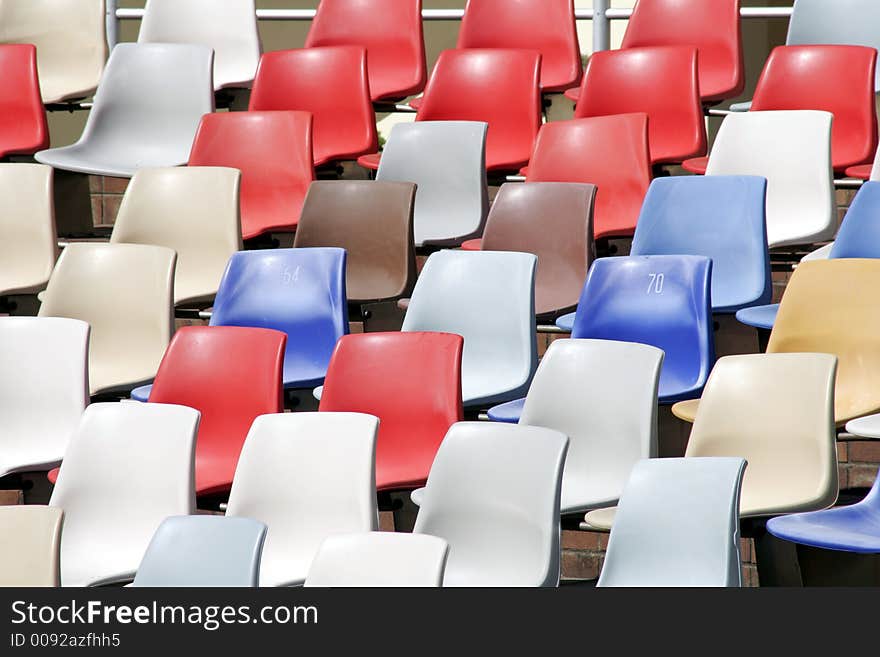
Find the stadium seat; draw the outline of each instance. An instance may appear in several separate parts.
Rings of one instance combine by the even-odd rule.
[[[65,317],[82,320],[91,326],[89,353],[89,382],[91,395],[126,392],[153,379],[171,336],[174,323],[173,308],[175,253],[166,247],[123,244],[98,244],[72,243],[65,248],[52,274],[39,311],[39,317]]]
[[[378,529],[374,461],[378,420],[371,416],[348,413],[288,413],[262,416],[255,420],[244,445],[226,511],[227,517],[247,517],[263,522],[268,528],[260,569],[260,586],[302,585],[305,581],[312,563],[323,541],[331,535],[374,531]]]
[[[311,24],[305,43],[305,48],[347,45],[361,46],[367,50],[369,83],[372,100],[389,102],[399,100],[422,91],[427,79],[422,17],[422,0],[322,0],[318,6],[317,13]]]
[[[69,440],[79,424],[80,417],[89,400],[88,389],[88,357],[89,325],[82,321],[59,318],[3,317],[0,321],[0,412],[4,419],[4,430],[0,435],[0,477],[15,472],[47,471],[61,462]]]
[[[191,408],[164,404],[100,403],[87,408],[67,451],[49,505],[64,510],[64,525],[61,540],[61,581],[63,586],[91,586],[121,583],[132,580],[157,526],[168,516],[194,514],[193,477],[193,454],[200,414]]]
[[[36,45],[42,102],[52,104],[83,99],[92,95],[97,88],[107,57],[105,0],[3,0],[0,4],[0,43]]]
[[[413,533],[436,536],[448,541],[450,549],[444,580],[444,587],[556,587],[560,577],[560,490],[568,440],[564,434],[545,428],[462,421],[451,427],[438,452],[432,467]]]
[[[293,232],[298,224],[303,202],[311,182],[315,180],[312,149],[312,116],[306,112],[252,112],[209,113],[203,117],[193,143],[188,164],[192,166],[208,166],[229,167],[241,170],[240,208],[242,237],[247,240],[271,232]]]
[[[740,505],[740,518],[764,517],[826,508],[835,502],[838,492],[836,437],[834,426],[834,401],[836,357],[820,353],[778,353],[730,356],[719,359],[714,368],[705,389],[687,447],[685,457],[743,457],[748,463],[743,483]],[[615,518],[616,508],[587,512],[583,528],[610,529]]]
[[[634,232],[643,201],[651,181],[651,168],[648,149],[648,119],[646,114],[628,114],[548,123],[541,128],[526,175],[528,182],[565,182],[590,183],[598,188],[595,202],[593,226],[595,240],[611,237],[631,236]]]
[[[267,528],[263,523],[246,518],[240,518],[201,515],[169,517],[163,521],[150,542],[133,582],[133,587],[257,587],[259,582],[260,561]]]
[[[376,179],[380,181],[412,182],[417,185],[414,214],[414,239],[417,247],[427,244],[456,246],[464,239],[479,234],[484,225],[489,204],[485,160],[487,124],[481,122],[423,121],[395,125],[384,148]]]
[[[461,24],[457,45],[457,49],[481,49],[485,48],[524,49],[540,52],[542,57],[540,83],[543,93],[559,93],[579,85],[582,74],[581,54],[575,20],[573,0],[522,0],[512,3],[507,0],[468,0]]]
[[[212,48],[214,52],[214,90],[229,88],[249,88],[253,82],[261,54],[261,45],[257,25],[255,0],[189,0],[185,2],[178,0],[147,0],[138,38],[138,43],[176,43],[199,44]]]
[[[342,160],[354,160],[363,155],[375,152],[378,147],[375,113],[372,106],[367,71],[367,57],[365,48],[350,46],[335,46],[270,52],[262,55],[248,106],[250,111],[307,111],[313,114],[313,147],[314,165],[319,166]]]
[[[141,44],[123,43],[113,48],[81,138],[73,145],[38,152],[35,156],[37,161],[60,169],[96,175],[129,178],[140,168],[178,166],[187,162],[193,139],[202,116],[215,110],[212,77],[212,51],[205,46],[182,44]]]
[[[179,329],[170,343],[157,373],[148,401],[157,404],[178,404],[197,409],[201,414],[195,453],[195,493],[202,496],[226,493],[230,488],[242,445],[254,419],[263,414],[283,412],[281,380],[286,336],[279,331],[256,328],[191,326]]]
[[[831,159],[831,128],[833,116],[828,112],[808,110],[751,112],[727,115],[723,121],[708,161],[706,175],[749,175],[767,178],[767,229],[770,248],[825,241],[832,237],[837,226]]]
[[[0,83],[6,91],[0,98],[0,158],[7,158],[11,155],[31,155],[49,146],[49,134],[45,110],[42,103],[38,79],[36,50],[33,45],[25,44],[0,45]]]
[[[379,491],[423,487],[438,448],[450,426],[462,418],[461,383],[462,337],[455,335],[432,333],[405,333],[395,332],[345,336],[340,339],[330,363],[320,403],[320,412],[343,412],[366,413],[378,417],[380,422],[376,448],[376,486]]]
[[[644,460],[636,464],[620,501],[597,587],[741,587],[742,581],[739,530],[740,496],[746,464],[743,458],[672,458]]]
[[[175,167],[138,170],[133,177],[123,198],[110,240],[114,244],[141,244],[163,246],[174,250],[177,254],[174,294],[175,305],[193,304],[201,306],[209,305],[215,295],[229,258],[242,248],[239,208],[240,173],[236,169],[213,167]]]
[[[872,164],[859,165],[847,168],[845,174],[847,177],[869,181],[880,181],[880,148],[878,148]]]
[[[509,183],[501,187],[493,203],[482,239],[463,244],[465,250],[509,251],[531,253],[538,257],[535,294],[536,314],[540,319],[549,319],[575,307],[590,265],[596,255],[593,237],[593,210],[596,193],[595,185],[570,183],[537,183],[515,184]]]
[[[60,548],[63,511],[56,508],[32,505],[15,505],[11,506],[0,506],[0,533],[3,537],[0,547],[0,587],[58,587],[60,583]]]
[[[0,163],[0,197],[4,204],[0,222],[0,296],[34,294],[45,289],[58,255],[53,192],[53,173],[51,167],[22,163]]]
[[[534,315],[534,286],[537,258],[531,254],[496,252],[440,251],[429,256],[416,285],[402,327],[405,332],[446,332],[461,335],[465,341],[462,364],[462,392],[464,406],[470,408],[486,407],[524,396],[537,366],[536,329]]]
[[[412,587],[425,588],[442,586],[449,545],[442,539],[432,536],[402,533],[380,532],[331,536],[323,542],[310,569],[305,583],[305,587],[365,587],[369,588],[392,587]]]
[[[416,266],[413,242],[413,217],[416,186],[410,183],[345,180],[347,181],[319,181],[312,184],[306,197],[294,243],[294,247],[338,247],[347,250],[346,290],[349,302],[356,304],[382,300],[395,300],[410,294],[416,279]]]
[[[679,163],[686,159],[705,155],[707,151],[707,136],[699,90],[697,67],[697,51],[694,47],[668,46],[595,52],[588,62],[575,114],[575,119],[640,112],[648,115],[649,146],[652,164]]]

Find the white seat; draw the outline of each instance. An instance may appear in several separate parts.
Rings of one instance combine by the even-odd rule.
[[[60,583],[60,553],[61,529],[63,512],[59,509],[44,506],[28,505],[0,506],[0,534],[3,538],[0,542],[0,587],[57,587]]]
[[[749,175],[765,177],[768,181],[767,196],[767,222],[768,240],[770,248],[825,241],[832,238],[838,224],[831,163],[831,133],[832,115],[827,112],[803,110],[751,112],[726,116],[719,131],[708,161],[706,175]]]
[[[0,436],[0,477],[14,472],[47,471],[57,466],[63,457],[69,441],[79,424],[82,413],[89,401],[88,378],[89,325],[79,320],[59,318],[0,317],[0,416],[4,417]]]
[[[175,284],[175,304],[211,302],[216,294],[230,257],[242,248],[239,195],[241,173],[236,169],[216,167],[170,167],[157,169],[142,169],[133,176],[121,204],[111,237],[111,243],[147,244],[168,247],[177,253]]]
[[[417,183],[414,217],[414,237],[416,245],[432,244],[455,245],[468,238],[479,236],[485,223],[489,205],[486,178],[485,153],[488,124],[480,122],[436,122],[426,121],[395,125],[384,148],[377,175],[377,180]]]
[[[462,366],[462,393],[465,407],[482,407],[524,396],[537,366],[536,328],[534,318],[534,286],[537,258],[531,254],[506,252],[477,251],[473,252],[447,250],[432,254],[427,260],[414,289],[401,330],[455,333],[464,336],[464,349]]]
[[[254,422],[242,449],[231,490],[226,515],[257,519],[269,526],[261,561],[260,586],[302,585],[305,581],[315,555],[324,539],[334,534],[374,531],[378,529],[375,476],[375,445],[379,419],[369,415],[350,413],[297,413],[259,416]]]
[[[214,88],[218,90],[226,88],[248,88],[252,85],[261,54],[261,47],[254,0],[147,0],[145,11],[138,38],[138,43],[176,43],[199,44],[212,48],[215,54],[214,69]]]
[[[213,52],[205,46],[182,44],[140,44],[124,43],[116,46],[110,56],[83,133],[79,141],[72,145],[38,152],[34,158],[39,162],[60,169],[90,174],[125,178],[131,177],[139,168],[177,166],[187,163],[195,135],[203,115],[215,111],[212,77]]]
[[[195,409],[167,404],[103,403],[88,407],[65,456],[49,506],[62,508],[65,514],[61,545],[61,580],[63,586],[89,586],[130,581],[134,576],[149,543],[161,522],[168,516],[193,514],[196,508],[193,485],[195,440],[200,414]]]
[[[50,104],[86,98],[94,93],[98,85],[107,56],[105,0],[0,0],[0,44],[26,43],[35,45],[37,50],[39,80],[44,104]]]
[[[323,542],[313,562],[305,583],[305,587],[366,587],[370,588],[387,587],[441,587],[449,547],[445,540],[428,535],[383,532],[367,532],[369,533],[330,536]]]
[[[739,499],[746,462],[743,458],[675,458],[644,460],[637,464],[621,498],[598,585],[602,587],[740,587],[742,582],[739,536]]]
[[[565,435],[549,429],[494,423],[462,422],[451,427],[435,458],[413,532],[444,538],[449,543],[450,549],[443,586],[514,586],[533,587],[558,585],[560,574],[560,497],[562,474],[568,442]]]
[[[24,163],[0,164],[0,198],[3,202],[3,211],[0,215],[0,296],[19,294],[33,294],[45,289],[54,266],[58,253],[54,211],[52,167]]]

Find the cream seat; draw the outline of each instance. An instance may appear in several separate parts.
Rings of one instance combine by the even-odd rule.
[[[57,508],[42,506],[0,506],[0,534],[3,538],[0,542],[0,587],[58,587],[60,582],[60,553],[61,531],[63,511]]]

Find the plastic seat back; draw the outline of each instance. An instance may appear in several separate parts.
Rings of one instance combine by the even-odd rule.
[[[482,122],[452,121],[422,122],[395,124],[384,148],[376,179],[380,181],[412,182],[417,185],[414,214],[414,239],[417,246],[427,244],[456,245],[468,237],[479,234],[484,225],[489,204],[488,199],[485,156],[488,125]]]
[[[437,450],[450,426],[462,418],[461,385],[462,337],[455,335],[436,333],[372,333],[342,337],[338,343],[329,367],[320,405],[320,411],[368,413],[380,419],[376,455],[376,484],[379,490],[415,488],[424,485]]]
[[[686,457],[712,457],[721,456],[745,458],[748,465],[743,483],[740,512],[742,517],[761,516],[821,509],[834,504],[838,493],[838,481],[834,403],[836,358],[830,354],[809,353],[732,355],[718,360],[703,394],[687,447]]]
[[[48,470],[61,461],[70,438],[78,426],[80,417],[89,400],[88,389],[88,358],[89,326],[85,322],[62,318],[3,317],[0,321],[0,412],[3,416],[5,429],[0,436],[0,477],[12,472]]]
[[[36,505],[14,506],[0,506],[0,533],[3,537],[0,547],[0,587],[56,587],[60,585],[60,548],[63,511],[57,508]]]
[[[541,109],[540,76],[541,54],[532,50],[486,49],[469,49],[465,50],[446,50],[440,54],[428,83],[416,121],[472,121],[485,122],[489,125],[486,148],[486,166],[489,171],[516,171],[528,162],[541,122]],[[423,157],[432,157],[428,152]]]
[[[346,287],[349,301],[354,303],[401,298],[410,294],[416,279],[415,252],[413,242],[413,218],[416,187],[411,183],[364,181],[319,181],[312,184],[305,201],[294,243],[294,247],[338,247],[347,250]]]
[[[191,326],[178,329],[167,350],[155,378],[149,398],[151,403],[184,405],[199,410],[201,414],[195,461],[195,491],[200,495],[223,492],[231,486],[242,445],[254,419],[262,414],[282,412],[282,373],[286,336],[279,331],[256,328]]]
[[[770,303],[772,295],[772,284],[767,243],[765,202],[767,182],[764,178],[741,176],[682,176],[656,179],[652,184],[646,197],[633,240],[631,255],[697,255],[712,258],[712,310],[717,313],[732,313],[744,307]]]
[[[311,112],[313,116],[313,145],[315,166],[338,160],[350,160],[376,151],[378,147],[375,113],[372,106],[367,71],[367,57],[365,48],[351,46],[337,46],[272,52],[262,55],[251,95],[249,111],[297,110]]]
[[[422,17],[422,0],[322,0],[318,6],[317,13],[311,24],[305,44],[306,48],[345,45],[354,45],[366,48],[368,55],[369,86],[373,101],[401,99],[423,91],[427,79]]]
[[[628,114],[548,123],[541,128],[527,174],[527,182],[566,182],[589,183],[597,187],[593,225],[595,239],[632,235],[646,194],[651,181],[651,169],[648,146],[648,120],[646,114]]]
[[[767,221],[768,243],[771,248],[826,240],[832,238],[837,225],[831,159],[831,132],[832,116],[829,112],[801,110],[736,113],[725,116],[708,161],[707,175],[749,175],[767,178]]]
[[[153,379],[173,332],[174,319],[173,312],[174,278],[176,254],[166,247],[125,244],[97,244],[73,243],[65,248],[52,274],[39,311],[39,317],[65,317],[82,320],[90,325],[89,376],[91,394],[129,389]]]
[[[163,521],[150,542],[133,582],[134,587],[258,587],[260,561],[267,528],[263,523],[251,519],[201,515],[170,517]]]
[[[635,464],[641,459],[655,457],[658,451],[657,420],[658,385],[664,354],[660,349],[646,345],[600,340],[555,340],[541,361],[525,402],[519,424],[554,429],[569,437],[570,443],[563,476],[561,514],[580,513],[592,508],[613,505],[619,497]]]
[[[0,45],[0,82],[6,91],[0,99],[0,157],[5,158],[11,155],[30,155],[49,146],[49,132],[38,81],[36,48],[29,44],[17,44],[13,45]]]
[[[209,113],[203,117],[194,141],[188,164],[192,166],[230,167],[241,171],[240,198],[241,230],[244,239],[250,239],[265,233],[294,231],[298,223],[303,203],[310,184],[315,178],[312,147],[312,116],[306,112],[251,112]]]
[[[378,529],[374,461],[378,422],[375,417],[351,413],[280,413],[255,419],[245,443],[228,503],[227,516],[252,518],[266,524],[268,531],[263,551],[260,573],[261,586],[303,584],[323,540],[331,535],[374,531]]]
[[[175,303],[205,303],[213,300],[229,258],[242,248],[239,207],[240,172],[234,169],[214,167],[176,167],[157,169],[142,169],[134,175],[122,201],[111,237],[111,243],[149,244],[168,247],[178,255],[175,282]]]
[[[464,404],[471,407],[486,406],[524,396],[537,366],[534,290],[537,258],[533,254],[481,251],[441,251],[431,255],[425,265],[414,290],[402,327],[403,331],[429,331],[453,333],[463,336],[465,342],[462,367],[462,387]]]
[[[105,0],[0,0],[0,43],[23,43],[36,45],[42,101],[48,104],[85,98],[92,95],[97,88],[107,57],[106,20]]]
[[[301,248],[248,251],[234,254],[228,263],[215,300],[211,322],[211,326],[237,326],[273,329],[284,332],[287,336],[283,376],[285,386],[301,388],[321,385],[337,340],[349,331],[345,282],[346,252],[336,248]]]
[[[696,256],[634,256],[617,258],[602,258],[594,262],[582,292],[571,337],[625,341],[652,345],[663,350],[665,355],[659,390],[661,401],[666,402],[698,397],[706,381],[714,360],[714,341],[710,287],[712,263],[708,258]]]
[[[554,315],[575,308],[590,265],[595,256],[595,246],[593,238],[593,210],[597,187],[592,185],[568,183],[503,184],[494,200],[482,241],[482,249],[489,251],[509,251],[531,253],[538,257],[535,287],[535,309],[538,316]]]
[[[707,150],[707,136],[699,90],[696,48],[681,46],[657,47],[595,52],[587,65],[580,97],[575,112],[575,118],[583,118],[640,112],[648,115],[649,144],[652,163],[680,162],[687,158],[705,155]]]
[[[739,517],[740,495],[746,463],[742,458],[677,458],[644,460],[636,465],[619,504],[598,586],[603,587],[741,587],[742,577],[739,537]]]
[[[877,149],[877,117],[874,87],[877,49],[859,46],[811,45],[778,47],[771,52],[756,88],[751,107],[752,111],[809,109],[827,111],[833,114],[832,133],[832,161],[836,171],[852,166],[870,163]]]
[[[147,0],[138,38],[138,43],[185,43],[206,45],[214,50],[214,88],[219,89],[231,87],[251,87],[261,55],[260,38],[257,27],[255,0],[167,0]]]
[[[621,47],[625,49],[658,46],[694,46],[698,48],[699,86],[703,103],[714,103],[741,95],[745,85],[745,70],[740,18],[740,0],[638,0],[628,24]]]
[[[835,404],[838,423],[880,411],[880,380],[880,344],[874,327],[880,308],[866,300],[866,291],[875,290],[880,283],[880,259],[835,259],[800,263],[786,289],[768,345],[767,353],[786,353],[813,352],[835,354],[838,359],[838,367]]]
[[[839,231],[829,254],[829,258],[880,258],[880,226],[875,219],[880,211],[880,182],[871,181],[865,183],[860,189],[854,198],[840,227]]]
[[[63,586],[81,586],[118,583],[132,578],[156,529],[167,516],[194,514],[193,475],[195,439],[199,420],[199,412],[187,407],[164,404],[100,403],[87,408],[67,451],[49,505],[65,510],[64,529],[61,542],[61,577]]]
[[[582,69],[580,49],[575,20],[573,0],[528,0],[512,3],[506,0],[468,0],[462,21],[457,45],[458,49],[488,48],[525,49],[538,51],[542,54],[541,87],[545,93],[560,92],[578,85],[581,81]]]
[[[568,440],[564,434],[544,428],[492,423],[461,422],[450,429],[435,459],[413,532],[444,538],[451,546],[443,586],[528,586],[557,586],[560,575],[560,490]],[[499,552],[490,547],[502,543],[506,548]]]

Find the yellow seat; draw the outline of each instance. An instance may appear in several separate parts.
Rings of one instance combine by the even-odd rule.
[[[3,538],[0,542],[0,587],[58,587],[60,578],[60,539],[63,513],[61,509],[43,506],[0,506],[0,534]]]

